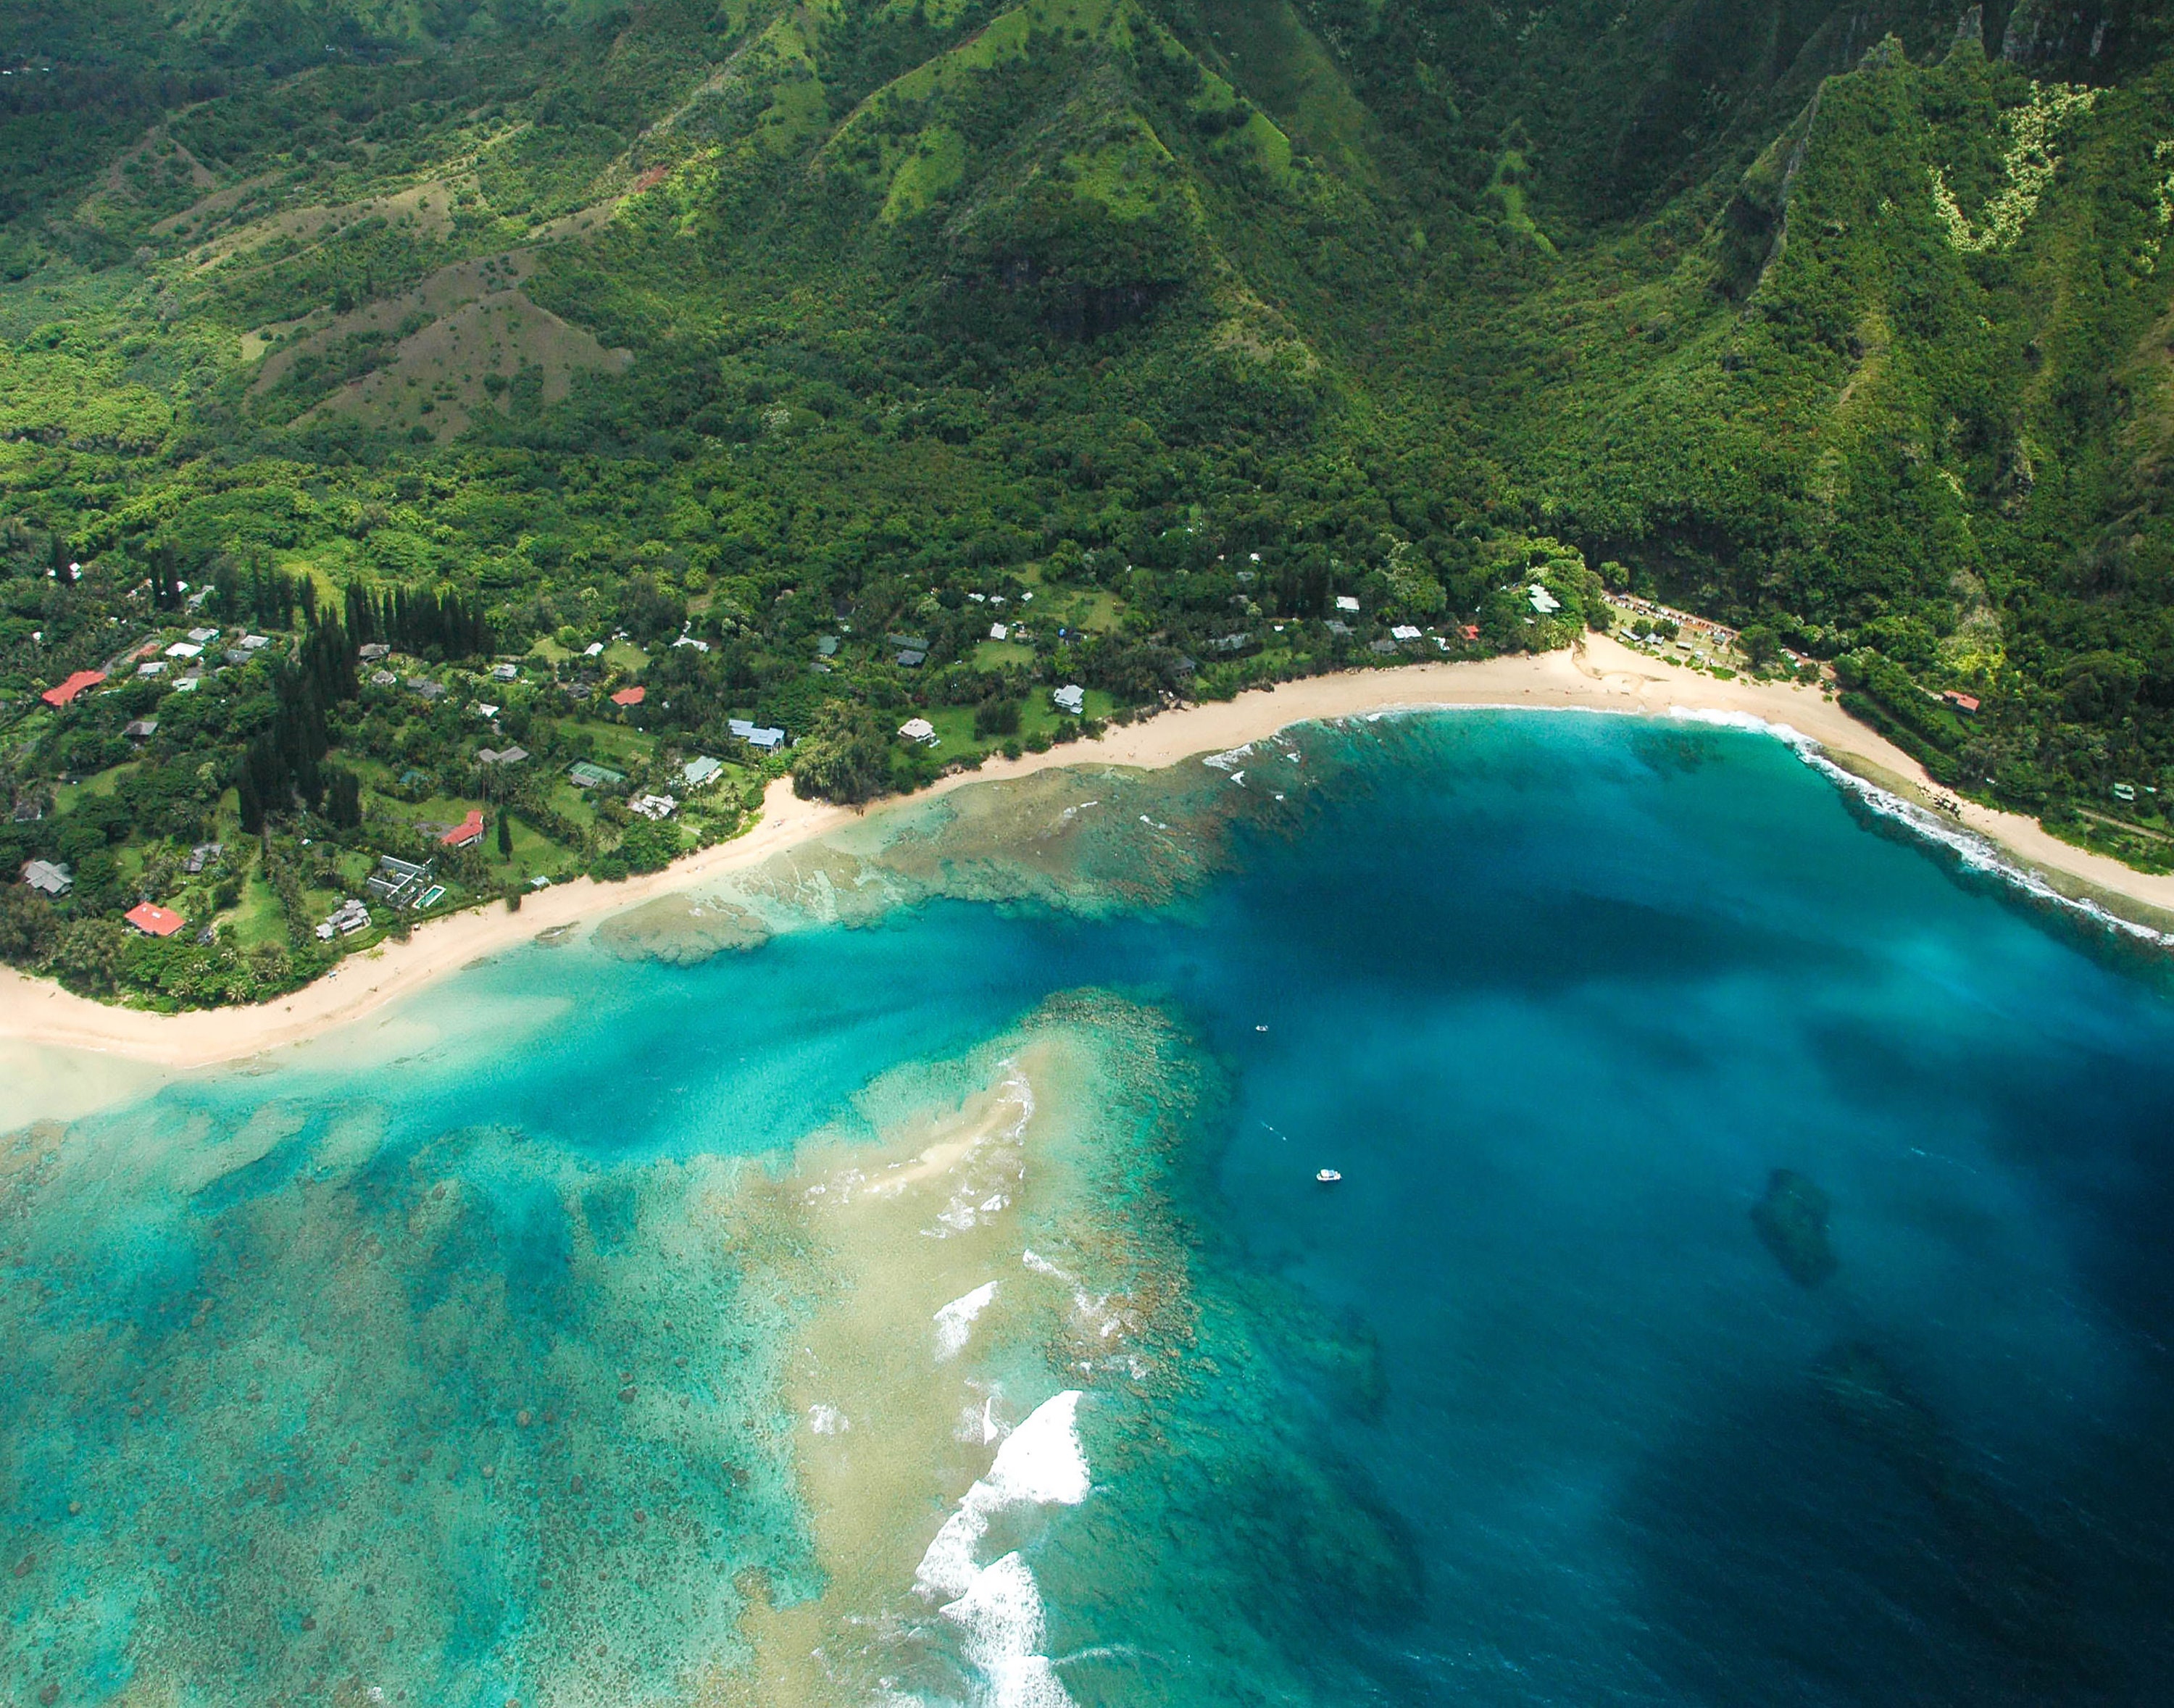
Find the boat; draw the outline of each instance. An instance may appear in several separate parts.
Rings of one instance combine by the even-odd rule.
[[[1317,1183],[1330,1184],[1339,1182],[1342,1178],[1340,1171],[1332,1168],[1322,1168],[1317,1171],[1315,1177]]]

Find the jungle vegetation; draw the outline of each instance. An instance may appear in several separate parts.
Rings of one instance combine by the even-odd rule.
[[[316,929],[390,855],[431,862],[441,907],[575,873],[641,870],[740,826],[768,776],[855,799],[1167,703],[1330,668],[1558,646],[1607,616],[1603,586],[1656,596],[1744,628],[1761,667],[1818,669],[1949,784],[2152,863],[2174,850],[2174,527],[2161,469],[2174,440],[2174,37],[2161,8],[2123,1],[1573,0],[1507,9],[1464,0],[194,0],[156,14],[119,0],[3,0],[0,41],[0,857],[66,865],[68,895],[0,888],[0,955],[93,991],[167,1006],[247,999],[292,985],[413,917],[376,898],[354,937]],[[161,941],[118,922],[146,900],[187,921]],[[83,671],[105,677],[58,706],[43,695]],[[445,845],[471,811],[496,833]]]

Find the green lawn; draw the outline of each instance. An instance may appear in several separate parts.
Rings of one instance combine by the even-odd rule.
[[[122,778],[134,772],[141,762],[131,759],[95,774],[78,783],[57,785],[54,792],[55,810],[57,814],[70,812],[82,801],[91,796],[111,797]]]

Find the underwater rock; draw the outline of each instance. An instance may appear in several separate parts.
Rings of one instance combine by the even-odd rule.
[[[725,951],[746,952],[762,946],[772,934],[767,923],[754,911],[733,903],[672,894],[605,920],[594,934],[598,948],[623,960],[649,959],[674,965],[695,965]]]
[[[1828,1196],[1808,1178],[1789,1169],[1773,1170],[1765,1195],[1749,1213],[1760,1240],[1793,1281],[1807,1289],[1816,1286],[1832,1275],[1839,1266],[1829,1240],[1828,1223],[1831,1204]]]

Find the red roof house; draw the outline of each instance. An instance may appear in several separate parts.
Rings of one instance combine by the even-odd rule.
[[[127,923],[147,935],[162,938],[170,937],[183,928],[185,922],[181,915],[145,900],[132,909],[124,916]]]
[[[641,705],[646,698],[646,689],[639,684],[619,690],[609,696],[613,704],[624,707],[630,707]]]
[[[1978,698],[1953,690],[1948,690],[1942,696],[1949,704],[1966,713],[1976,714],[1980,709],[1981,703]]]
[[[65,706],[87,689],[107,679],[104,671],[79,671],[71,674],[61,683],[44,691],[41,699],[47,704],[57,708]]]
[[[471,808],[462,823],[446,830],[441,836],[441,844],[448,847],[461,848],[473,846],[481,841],[484,833],[484,818],[482,810]]]

